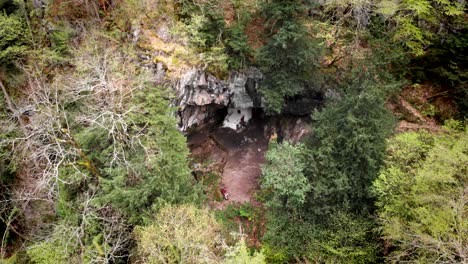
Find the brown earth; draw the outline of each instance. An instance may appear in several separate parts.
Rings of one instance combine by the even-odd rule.
[[[440,132],[441,129],[437,119],[446,119],[455,115],[456,110],[452,103],[447,101],[438,90],[429,84],[425,84],[414,87],[410,86],[405,88],[398,97],[388,102],[387,107],[401,120],[395,130],[398,132],[424,130],[430,131],[434,133]],[[432,116],[431,111],[427,111],[432,108]]]
[[[218,135],[224,142],[229,141],[230,146],[222,176],[222,184],[227,190],[229,194],[229,200],[222,202],[222,205],[229,203],[237,202],[241,203],[248,202],[253,202],[252,194],[258,188],[258,179],[261,173],[261,165],[265,162],[264,155],[267,149],[267,140],[264,138],[242,133],[238,135],[234,135],[227,133],[222,135]]]
[[[219,202],[213,201],[212,206],[217,209],[223,209],[227,204],[236,203],[255,202],[252,196],[259,185],[258,180],[261,173],[261,166],[265,161],[264,155],[268,147],[269,132],[264,130],[264,125],[260,123],[250,125],[247,128],[239,132],[226,128],[219,128],[214,131],[204,133],[200,131],[189,136],[189,145],[191,148],[192,156],[208,160],[213,164],[207,170],[218,171],[221,177],[219,189],[226,188],[230,199]]]
[[[410,131],[422,129],[428,130],[434,132],[438,132],[440,129],[435,120],[425,117],[415,108],[401,96],[399,98],[400,105],[408,112],[412,114],[411,115],[417,119],[418,123],[412,123],[405,120],[400,121],[399,125],[396,129],[397,132],[401,132],[410,130]]]

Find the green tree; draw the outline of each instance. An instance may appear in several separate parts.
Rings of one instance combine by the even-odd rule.
[[[147,226],[137,228],[136,232],[138,243],[138,251],[144,263],[217,263],[221,261],[222,250],[221,245],[220,228],[216,221],[214,216],[206,209],[198,209],[191,205],[181,205],[179,206],[167,206],[161,209],[155,216],[152,223]]]
[[[294,146],[286,141],[281,144],[271,143],[270,148],[266,154],[266,163],[262,169],[262,189],[272,193],[272,198],[266,203],[270,207],[278,207],[282,209],[292,210],[300,208],[305,201],[307,193],[311,188],[307,178],[305,177],[303,173],[305,166],[301,156],[303,148],[301,144]]]
[[[188,151],[185,138],[177,129],[174,113],[175,109],[170,106],[171,91],[163,86],[154,86],[147,71],[134,64],[133,50],[129,46],[117,47],[98,34],[90,34],[89,38],[84,40],[80,49],[76,50],[74,56],[75,71],[69,75],[56,77],[57,82],[52,87],[60,87],[60,93],[68,95],[57,98],[59,104],[67,113],[67,120],[56,120],[66,129],[59,129],[64,149],[72,149],[68,164],[61,166],[60,179],[66,182],[64,188],[68,191],[72,209],[74,199],[80,200],[78,195],[83,192],[94,194],[93,205],[99,208],[109,205],[124,216],[130,224],[140,224],[151,216],[164,205],[197,201],[200,194],[188,166]],[[69,96],[72,94],[81,94],[77,97]]]
[[[385,237],[393,243],[395,248],[389,259],[396,262],[438,262],[463,263],[467,261],[468,228],[467,213],[468,213],[466,192],[468,187],[467,167],[468,161],[468,135],[467,131],[457,132],[452,131],[441,135],[431,135],[425,132],[409,132],[398,135],[390,140],[388,150],[389,156],[386,161],[386,165],[374,183],[374,189],[378,199],[377,203]]]
[[[418,1],[407,0],[397,3],[387,0],[382,0],[377,3],[376,13],[381,15],[393,22],[389,24],[392,31],[394,40],[404,43],[411,52],[416,55],[422,55],[429,44],[435,40],[442,39],[452,30],[464,24],[465,2],[449,1],[441,1],[435,2],[427,0],[416,0]]]
[[[380,263],[382,256],[382,245],[379,241],[379,234],[375,231],[376,225],[372,218],[358,214],[340,211],[338,211],[327,217],[322,217],[319,222],[305,215],[301,218],[295,218],[289,217],[281,212],[275,213],[269,212],[263,244],[264,253],[268,263],[285,263],[299,259],[303,259],[313,263]]]
[[[446,40],[449,35],[456,34],[464,27],[465,21],[466,3],[457,1],[404,0],[397,2],[390,0],[367,1],[357,0],[331,0],[316,5],[316,10],[322,11],[317,16],[323,21],[338,27],[346,33],[336,33],[340,35],[338,41],[345,40],[347,35],[351,35],[355,38],[362,39],[366,39],[367,35],[367,30],[377,24],[384,23],[386,28],[377,34],[386,34],[387,32],[392,36],[391,41],[403,44],[410,53],[417,56],[423,55],[431,44],[437,44]]]
[[[305,91],[308,87],[317,86],[319,77],[317,69],[322,50],[321,46],[317,40],[312,38],[308,28],[301,21],[304,11],[304,4],[300,1],[295,0],[285,1],[275,1],[264,2],[261,7],[265,17],[269,19],[266,23],[266,30],[268,35],[274,33],[268,40],[267,44],[258,50],[255,58],[257,63],[265,76],[264,80],[259,90],[263,97],[267,111],[279,113],[282,109],[285,98],[297,95]],[[315,79],[315,83],[310,82]]]
[[[251,256],[250,251],[247,247],[244,239],[241,239],[235,246],[230,249],[226,255],[225,259],[222,264],[265,264],[265,257],[262,252],[256,252],[252,255]]]
[[[294,146],[287,142],[282,144],[270,143],[270,148],[266,155],[267,162],[262,169],[262,189],[265,196],[267,211],[267,217],[266,232],[264,236],[264,242],[266,246],[265,256],[269,263],[282,263],[286,259],[302,258],[327,263],[345,262],[350,263],[372,263],[378,261],[381,246],[377,241],[377,234],[372,230],[375,226],[372,220],[357,213],[348,213],[346,205],[340,204],[333,204],[334,200],[327,205],[313,205],[323,207],[317,208],[310,208],[310,199],[319,200],[313,194],[314,186],[304,174],[309,165],[304,158],[309,152],[302,144]],[[334,210],[325,215],[317,215],[316,210],[322,209],[332,207]],[[341,195],[340,190],[332,190],[334,196]]]
[[[14,14],[8,15],[0,11],[0,64],[2,67],[7,66],[11,66],[18,58],[24,57],[30,43],[30,37],[28,32],[26,23],[21,16]]]
[[[29,257],[31,262],[37,264],[47,264],[52,263],[63,264],[77,262],[76,256],[71,257],[69,253],[73,252],[74,248],[71,248],[76,245],[69,244],[65,241],[50,241],[48,242],[44,241],[32,245],[27,251]]]
[[[127,129],[128,136],[134,138],[129,141],[130,146],[122,145],[122,148],[130,147],[123,158],[130,164],[130,167],[118,166],[112,166],[112,154],[115,146],[108,146],[102,152],[107,158],[106,163],[110,167],[103,167],[103,172],[107,175],[102,181],[103,195],[101,201],[106,202],[110,201],[112,205],[124,211],[129,218],[131,223],[140,223],[155,212],[165,204],[172,204],[192,202],[197,202],[199,193],[188,165],[188,150],[185,137],[177,130],[175,117],[169,103],[164,97],[165,92],[162,87],[152,87],[136,94],[132,103],[133,107],[127,118],[130,125]],[[92,145],[94,140],[87,143]]]
[[[264,171],[262,188],[265,192],[268,211],[264,242],[267,246],[266,260],[304,258],[329,263],[341,262],[358,263],[378,262],[380,248],[372,219],[366,215],[373,210],[373,198],[370,192],[373,180],[377,177],[385,155],[386,139],[392,132],[394,120],[392,114],[384,106],[385,98],[395,86],[392,82],[383,86],[375,80],[392,80],[369,67],[367,69],[357,68],[338,83],[341,90],[336,90],[323,110],[313,114],[314,126],[311,137],[302,145],[294,147],[287,143],[280,145],[271,144]],[[290,210],[284,203],[290,196],[294,201],[294,210]],[[289,179],[293,179],[294,184],[289,184]],[[265,185],[267,179],[269,184]]]
[[[178,1],[178,9],[179,18],[184,24],[182,31],[187,37],[188,44],[197,52],[203,53],[203,61],[207,70],[219,75],[227,75],[227,70],[239,70],[245,67],[248,63],[248,58],[251,56],[252,50],[248,43],[247,38],[244,31],[246,26],[250,21],[253,4],[242,1],[235,1],[223,2],[210,0],[206,1],[195,0],[185,1]],[[230,8],[233,18],[226,23],[227,19],[223,12],[226,8]]]
[[[362,212],[372,208],[372,199],[369,192],[372,182],[377,176],[385,154],[386,138],[391,134],[393,126],[393,116],[384,106],[384,95],[373,81],[364,76],[355,79],[346,85],[344,93],[332,101],[321,111],[312,115],[315,122],[313,133],[307,144],[306,162],[307,166],[305,172],[312,187],[307,200],[307,206],[312,214],[319,215],[329,214],[336,210],[349,209],[353,211]]]
[[[116,46],[110,36],[90,31],[88,36],[82,40],[80,48],[73,51],[72,60],[74,67],[72,71],[57,72],[51,81],[28,72],[28,76],[38,84],[26,102],[34,109],[39,109],[29,121],[28,127],[34,127],[33,133],[17,147],[23,157],[30,157],[31,163],[40,167],[42,192],[50,194],[50,200],[54,206],[48,213],[56,217],[41,224],[41,241],[33,241],[33,249],[29,252],[40,262],[59,263],[64,259],[76,263],[119,263],[128,259],[128,251],[132,249],[130,242],[132,225],[145,223],[164,205],[186,202],[197,202],[199,194],[188,166],[188,151],[184,137],[177,129],[174,114],[175,109],[170,106],[171,95],[168,89],[153,85],[148,71],[137,65],[130,46]],[[40,253],[54,247],[49,255]],[[60,230],[47,227],[51,225],[60,226]],[[75,241],[69,244],[63,237]]]
[[[338,212],[328,219],[325,225],[319,225],[315,226],[315,233],[308,245],[306,255],[309,260],[313,260],[317,262],[324,263],[380,263],[382,260],[382,246],[379,240],[378,234],[374,230],[376,226],[375,222],[370,218],[356,214],[342,212]]]
[[[228,63],[231,70],[240,70],[244,68],[249,64],[249,60],[252,59],[253,51],[248,42],[247,36],[245,32],[247,25],[251,22],[252,16],[252,9],[255,10],[253,4],[248,2],[242,1],[232,1],[233,7],[235,14],[234,14],[236,18],[226,30],[223,39],[225,46],[226,51],[229,55]]]
[[[309,181],[304,175],[304,170],[306,166],[303,159],[304,144],[293,145],[286,141],[280,143],[270,142],[268,151],[265,156],[266,162],[262,169],[261,185],[263,197],[267,210],[266,216],[267,220],[266,227],[266,232],[263,237],[266,250],[265,251],[267,262],[272,263],[280,262],[291,259],[295,256],[301,256],[304,252],[310,238],[313,227],[308,222],[304,222],[303,213],[303,208],[307,195],[311,188]]]

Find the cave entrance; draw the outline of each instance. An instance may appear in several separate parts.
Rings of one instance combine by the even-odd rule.
[[[228,204],[234,202],[254,202],[252,195],[258,188],[258,182],[261,171],[261,165],[265,162],[264,153],[268,149],[269,135],[268,122],[269,118],[262,109],[256,108],[245,108],[237,109],[224,107],[217,109],[212,116],[213,125],[209,127],[205,126],[188,135],[188,142],[192,154],[192,158],[197,164],[193,167],[194,171],[198,170],[197,175],[197,179],[201,180],[204,176],[203,172],[207,175],[218,175],[213,184],[204,188],[211,190],[207,194],[214,208],[223,208]],[[250,115],[251,119],[237,129],[232,129],[226,125],[226,120],[236,121],[246,115]],[[223,185],[229,193],[229,201],[217,200],[219,194],[219,190]],[[200,164],[208,164],[209,174],[199,168]]]
[[[228,108],[226,107],[220,107],[215,110],[212,118],[213,120],[213,124],[216,126],[220,126],[224,123],[223,122],[228,114]]]
[[[256,202],[252,195],[259,187],[259,178],[261,174],[261,168],[265,161],[265,153],[268,149],[271,136],[276,133],[278,143],[284,139],[298,141],[306,133],[305,129],[309,123],[308,118],[302,116],[276,115],[267,115],[262,108],[233,108],[221,107],[216,109],[211,116],[213,121],[211,126],[200,127],[197,131],[188,135],[188,140],[193,159],[198,163],[196,169],[203,164],[210,164],[206,169],[199,169],[197,180],[204,177],[202,173],[209,171],[209,175],[215,175],[216,179],[211,185],[206,187],[208,196],[212,206],[218,209],[224,208],[228,204],[234,202],[242,203],[247,202]],[[224,125],[229,122],[239,121],[248,114],[251,119],[236,130]],[[230,197],[228,201],[216,198],[222,197],[218,191],[222,188],[226,188]]]
[[[263,122],[265,120],[266,116],[264,110],[261,108],[253,108],[252,111],[252,122]]]

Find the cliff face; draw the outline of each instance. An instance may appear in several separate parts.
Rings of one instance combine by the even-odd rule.
[[[230,77],[226,80],[220,80],[210,74],[198,69],[192,69],[186,72],[179,80],[175,88],[177,96],[177,104],[179,108],[179,125],[182,130],[186,130],[192,127],[202,125],[219,119],[220,110],[224,109],[223,120],[217,120],[223,122],[223,126],[237,130],[243,123],[247,123],[252,117],[252,108],[261,108],[261,100],[257,92],[257,86],[263,75],[257,69],[252,68],[242,73],[232,73]]]
[[[176,103],[179,108],[179,125],[181,130],[185,131],[191,128],[204,125],[213,122],[222,122],[222,126],[236,130],[246,125],[253,116],[253,109],[263,109],[262,99],[258,91],[258,87],[263,77],[262,73],[256,68],[250,68],[243,72],[233,72],[227,80],[221,80],[212,75],[197,68],[193,68],[184,73],[175,86],[177,97]],[[297,116],[303,116],[308,115],[315,109],[321,105],[323,99],[321,94],[317,93],[288,99],[283,109],[282,114]]]

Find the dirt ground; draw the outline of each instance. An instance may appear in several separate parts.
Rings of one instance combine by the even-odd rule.
[[[421,129],[430,131],[435,133],[440,132],[440,128],[436,121],[432,118],[427,117],[422,115],[420,111],[419,111],[410,103],[402,96],[399,96],[397,102],[388,102],[386,105],[394,114],[402,119],[398,124],[398,125],[395,129],[396,132],[414,131],[421,130]]]
[[[254,202],[252,195],[259,185],[258,181],[261,173],[261,166],[265,161],[264,155],[268,146],[269,133],[264,128],[264,124],[260,123],[249,125],[248,128],[238,132],[227,128],[219,128],[210,132],[199,132],[189,136],[189,147],[191,145],[192,155],[206,155],[206,157],[216,163],[215,167],[222,166],[221,173],[221,183],[219,187],[225,187],[229,195],[229,200],[220,202],[213,202],[213,207],[217,209],[223,209],[228,203],[235,203]]]
[[[263,129],[256,127],[249,127],[249,130],[238,134],[232,131],[221,131],[215,135],[219,142],[229,150],[227,155],[226,162],[222,176],[222,185],[225,186],[229,194],[229,200],[222,203],[235,202],[252,202],[252,195],[258,186],[258,180],[261,173],[261,166],[265,161],[264,155],[267,149],[268,143],[268,139],[264,136]]]

